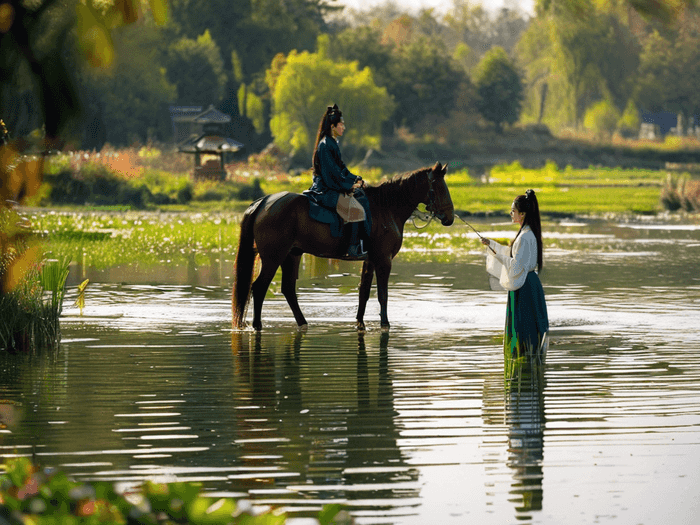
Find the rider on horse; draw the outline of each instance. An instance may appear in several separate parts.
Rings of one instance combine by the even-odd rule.
[[[310,216],[314,219],[330,225],[332,235],[339,238],[342,234],[343,221],[336,211],[340,194],[352,194],[366,211],[364,223],[366,238],[371,234],[371,216],[368,201],[362,189],[365,183],[362,178],[351,173],[342,161],[338,140],[344,133],[345,126],[342,114],[337,105],[328,107],[320,123],[313,154],[313,183],[310,189],[303,192],[310,200]],[[364,258],[367,254],[363,247],[359,222],[351,222],[351,236],[347,256],[353,258]]]

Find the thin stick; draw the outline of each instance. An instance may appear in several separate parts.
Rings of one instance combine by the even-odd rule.
[[[462,221],[474,231],[480,239],[484,239],[484,237],[468,222],[461,217],[462,216],[457,215]],[[489,244],[488,247],[495,255],[497,253],[496,252]]]

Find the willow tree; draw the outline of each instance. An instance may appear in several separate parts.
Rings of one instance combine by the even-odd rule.
[[[544,122],[554,127],[569,126],[580,128],[586,109],[600,99],[611,99],[619,108],[624,108],[632,92],[632,79],[639,62],[639,46],[627,27],[625,22],[614,9],[599,10],[592,2],[581,2],[581,9],[575,15],[571,11],[554,9],[540,14],[523,36],[517,47],[519,62],[525,71],[527,93],[524,109],[524,120],[535,120]]]
[[[319,121],[326,107],[336,102],[343,112],[348,127],[343,140],[356,146],[375,148],[380,146],[381,136],[381,125],[393,112],[393,102],[386,89],[378,87],[374,82],[372,72],[369,68],[359,69],[356,62],[339,62],[328,59],[322,44],[321,50],[315,53],[291,51],[271,83],[273,105],[270,126],[276,145],[286,152],[307,154],[310,159]]]

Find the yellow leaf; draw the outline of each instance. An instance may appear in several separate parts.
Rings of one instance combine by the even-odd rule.
[[[85,56],[92,66],[106,68],[110,66],[114,59],[114,50],[111,38],[106,28],[99,21],[97,17],[90,7],[82,3],[78,3],[77,8],[77,31],[81,48]]]
[[[168,22],[169,14],[169,5],[167,0],[150,0],[151,11],[153,15],[155,22],[159,25],[163,25]]]
[[[12,26],[14,19],[15,12],[13,6],[8,3],[2,3],[0,6],[0,32],[5,33],[9,31]]]
[[[35,263],[37,259],[41,256],[41,249],[37,246],[33,246],[25,251],[16,259],[10,263],[5,275],[3,286],[3,291],[6,293],[11,291],[17,287],[24,278],[27,273]]]

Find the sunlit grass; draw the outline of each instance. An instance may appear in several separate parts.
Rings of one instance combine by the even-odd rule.
[[[211,214],[201,213],[153,213],[146,212],[108,213],[52,212],[46,214],[38,213],[31,216],[32,228],[43,235],[46,248],[54,253],[60,254],[82,264],[103,267],[131,263],[154,264],[160,262],[219,252],[223,256],[234,256],[239,234],[239,215],[220,213]]]

